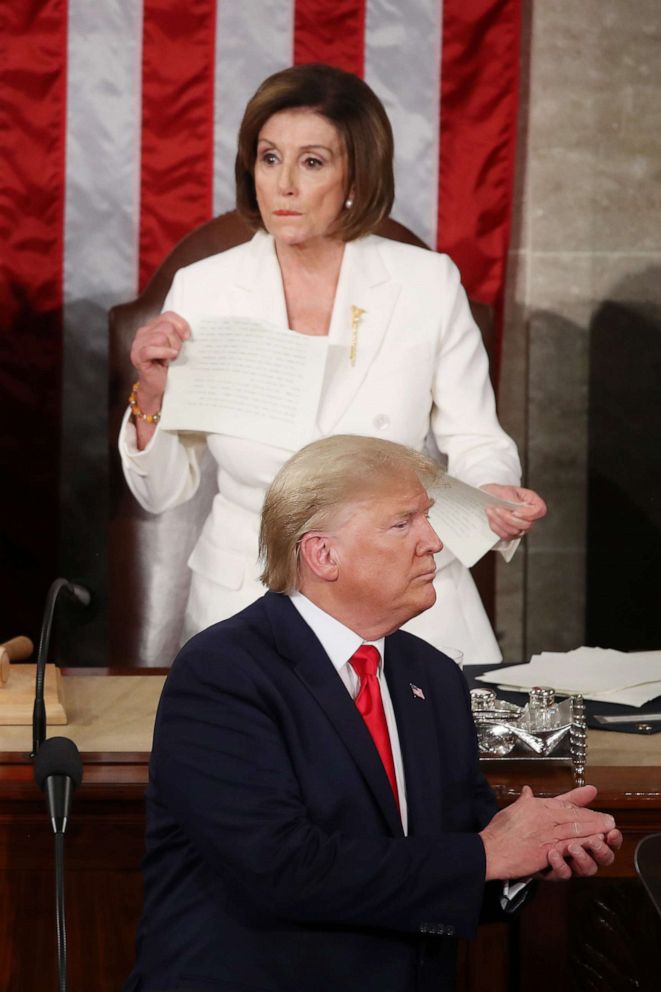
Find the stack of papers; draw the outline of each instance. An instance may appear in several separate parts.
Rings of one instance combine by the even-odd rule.
[[[505,691],[526,691],[536,685],[552,686],[559,695],[580,693],[587,699],[604,702],[639,707],[661,694],[661,650],[629,653],[609,649],[582,647],[569,652],[545,652],[533,656],[528,664],[505,667],[478,677],[482,681],[496,684]]]

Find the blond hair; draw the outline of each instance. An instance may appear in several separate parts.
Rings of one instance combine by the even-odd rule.
[[[441,467],[429,457],[397,443],[381,439],[357,435],[336,435],[312,443],[301,449],[283,465],[268,489],[262,511],[259,541],[260,557],[265,565],[260,580],[274,592],[292,593],[298,586],[298,553],[300,542],[306,533],[327,529],[340,510],[349,505],[389,491],[397,481],[415,476],[424,487],[430,486],[442,473]]]
[[[391,126],[382,103],[368,85],[356,75],[325,64],[304,64],[283,70],[267,77],[247,104],[239,131],[235,170],[237,210],[253,230],[264,227],[257,202],[254,179],[254,173],[259,133],[270,117],[283,110],[306,108],[319,114],[335,126],[343,142],[347,156],[347,194],[352,191],[353,206],[341,212],[333,227],[333,234],[346,242],[371,233],[390,212],[394,200],[393,139]]]

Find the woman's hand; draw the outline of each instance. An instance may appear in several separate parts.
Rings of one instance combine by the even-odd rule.
[[[191,332],[188,322],[181,316],[171,311],[167,311],[154,318],[138,329],[131,348],[130,359],[139,376],[139,400],[141,409],[146,413],[153,413],[160,408],[165,388],[169,364],[178,356],[182,343],[190,337]]]
[[[190,337],[191,333],[189,323],[182,317],[170,310],[154,318],[138,329],[131,348],[130,359],[138,374],[138,403],[141,411],[145,414],[156,414],[161,408],[169,364],[176,359],[184,341]],[[135,417],[137,447],[140,451],[147,446],[156,429],[156,425]]]
[[[479,487],[484,491],[506,500],[519,503],[516,508],[496,507],[488,507],[486,511],[492,531],[502,540],[509,541],[523,537],[530,532],[536,520],[540,519],[546,515],[547,509],[545,502],[535,491],[520,487],[495,484],[487,484]]]

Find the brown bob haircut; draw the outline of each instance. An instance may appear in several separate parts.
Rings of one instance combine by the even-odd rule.
[[[247,105],[239,131],[235,169],[237,210],[253,229],[264,227],[257,203],[254,181],[254,171],[259,133],[269,118],[280,111],[296,108],[308,108],[324,117],[334,125],[344,142],[347,155],[348,177],[347,190],[352,189],[354,206],[341,212],[332,232],[344,241],[350,241],[371,233],[390,212],[394,198],[393,139],[391,126],[382,103],[366,83],[355,75],[325,64],[307,64],[293,67],[273,74],[262,83]]]

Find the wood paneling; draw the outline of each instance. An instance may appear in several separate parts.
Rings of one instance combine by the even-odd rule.
[[[511,927],[500,924],[482,928],[477,941],[462,949],[461,991],[466,992],[589,990],[658,988],[658,949],[661,945],[661,925],[634,874],[633,852],[639,838],[661,828],[661,769],[655,766],[591,768],[589,778],[600,790],[598,806],[614,813],[625,834],[625,845],[614,866],[597,879],[577,880],[567,885],[543,884]],[[75,991],[118,992],[133,963],[135,932],[142,901],[141,861],[143,850],[144,816],[143,800],[148,771],[148,754],[86,753],[84,757],[84,782],[74,797],[66,841],[66,886],[71,990]],[[31,763],[24,754],[0,754],[0,918],[4,932],[0,945],[0,988],[9,992],[38,992],[57,987],[54,912],[53,839],[43,797],[33,783]],[[539,795],[553,795],[573,787],[568,767],[529,763],[502,763],[487,769],[502,806],[514,800],[525,782]]]

